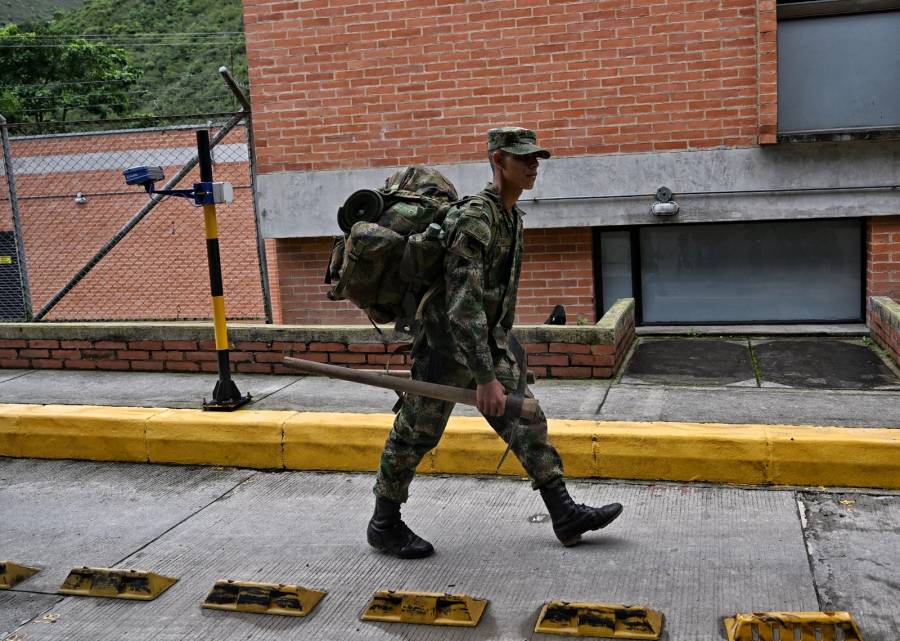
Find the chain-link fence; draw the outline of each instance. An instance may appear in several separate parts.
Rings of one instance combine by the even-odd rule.
[[[10,195],[10,182],[5,174],[0,189],[0,321],[26,320],[29,296],[34,315],[41,320],[179,320],[210,318],[209,284],[202,210],[183,198],[165,198],[142,216],[150,198],[141,187],[125,186],[122,170],[139,165],[163,166],[168,181],[196,156],[196,129],[208,128],[211,138],[224,134],[213,150],[214,180],[233,183],[234,202],[217,207],[227,314],[230,319],[266,320],[267,303],[261,277],[246,124],[239,115],[219,114],[199,120],[196,116],[168,123],[165,127],[32,135],[27,124],[8,125],[15,198]],[[17,205],[24,257],[14,253],[16,238],[13,211]],[[187,188],[200,179],[195,166],[176,187]],[[122,238],[97,261],[115,237]],[[123,235],[136,216],[139,222]],[[84,266],[97,262],[86,274]]]

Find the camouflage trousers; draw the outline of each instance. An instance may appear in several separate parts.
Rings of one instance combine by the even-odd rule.
[[[437,445],[444,431],[454,404],[425,397],[406,395],[384,447],[374,488],[375,495],[403,503],[408,499],[408,488],[415,474],[416,467],[424,456]],[[535,490],[563,476],[562,463],[557,452],[548,441],[546,418],[541,410],[531,423],[521,418],[515,427],[516,433],[511,449],[528,474]],[[466,388],[475,388],[474,379],[467,368],[428,349],[413,362],[412,375],[413,379]],[[508,392],[516,390],[519,382],[519,366],[506,352],[495,358],[495,374]],[[507,442],[512,433],[503,417],[485,417],[492,428]],[[526,396],[533,397],[526,387]]]

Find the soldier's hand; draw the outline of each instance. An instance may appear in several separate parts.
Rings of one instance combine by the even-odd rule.
[[[506,395],[505,390],[502,384],[496,378],[488,383],[477,385],[476,394],[477,408],[483,414],[489,416],[501,416],[505,413]]]

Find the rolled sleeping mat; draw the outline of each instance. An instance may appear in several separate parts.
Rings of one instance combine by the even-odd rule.
[[[352,193],[338,211],[337,219],[339,227],[345,234],[349,234],[353,225],[359,221],[376,222],[384,209],[384,201],[381,194],[374,190],[362,189]]]

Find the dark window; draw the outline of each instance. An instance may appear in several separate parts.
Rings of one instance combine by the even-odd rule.
[[[845,0],[813,0],[804,2],[778,2],[778,129],[781,134],[900,130],[900,47],[897,42],[900,31],[900,2],[864,2]],[[894,8],[884,11],[860,13],[861,8]]]
[[[858,322],[863,318],[864,262],[862,218],[766,222],[662,225],[595,230],[595,260],[598,318],[620,297],[634,297],[638,324],[705,324],[769,322]]]

